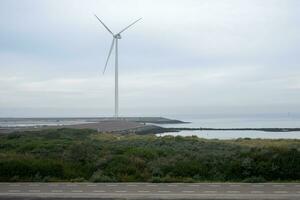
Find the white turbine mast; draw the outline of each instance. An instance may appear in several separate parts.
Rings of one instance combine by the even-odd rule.
[[[114,47],[115,47],[115,112],[114,117],[117,118],[118,118],[119,114],[118,115],[119,105],[119,101],[118,82],[118,40],[121,39],[121,33],[122,33],[137,22],[143,18],[140,18],[127,26],[119,32],[115,34],[100,20],[96,14],[95,15],[95,16],[99,21],[113,37],[111,45],[107,59],[105,65],[103,72],[103,74],[105,73],[108,62]]]

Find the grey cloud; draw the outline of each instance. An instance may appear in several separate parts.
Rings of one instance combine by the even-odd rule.
[[[251,110],[270,112],[286,112],[292,109],[297,110],[299,106],[299,81],[300,73],[298,53],[300,49],[299,1],[293,0],[282,1],[278,0],[252,0],[240,1],[236,0],[220,1],[208,0],[170,1],[148,0],[144,1],[132,0],[124,1],[118,0],[108,1],[54,0],[48,1],[26,0],[22,1],[10,0],[1,0],[0,5],[0,87],[2,96],[0,106],[2,116],[28,113],[40,115],[56,107],[65,109],[61,114],[58,108],[53,115],[74,115],[72,109],[76,108],[75,113],[79,115],[95,115],[103,113],[110,113],[113,105],[113,62],[110,63],[107,73],[103,76],[101,72],[107,55],[111,37],[92,15],[96,13],[115,31],[119,30],[136,18],[143,17],[142,21],[123,35],[120,45],[120,80],[121,110],[125,114],[147,113],[151,114],[172,113],[229,112],[231,107],[233,112],[245,112]]]

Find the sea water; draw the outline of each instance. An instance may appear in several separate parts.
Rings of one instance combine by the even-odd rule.
[[[191,128],[251,128],[300,128],[300,117],[191,117],[193,118],[181,117],[176,118],[189,123],[185,124],[165,124],[161,126],[168,128],[174,127],[175,128],[184,128],[182,127]],[[164,134],[158,134],[159,136],[170,135],[177,136],[175,135],[186,136],[196,136],[209,139],[225,139],[248,138],[278,139],[300,139],[300,131],[290,132],[276,132],[254,131],[249,130],[245,131],[233,131],[229,130],[225,131],[217,131],[213,130],[209,131],[205,130],[202,131],[198,130],[194,131],[184,130],[185,131],[162,133]]]
[[[75,119],[77,118],[72,119],[54,118],[31,118],[33,119],[27,118],[0,118],[0,127],[4,128],[15,127],[30,127],[49,126],[53,126],[72,125],[85,123],[89,123],[90,122],[85,119]]]

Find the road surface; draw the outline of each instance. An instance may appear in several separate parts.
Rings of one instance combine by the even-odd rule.
[[[0,183],[0,199],[32,199],[42,197],[47,199],[52,198],[58,199],[61,198],[71,198],[86,199],[91,198],[114,199],[294,199],[300,200],[300,183],[291,183],[287,184],[279,183],[261,183],[257,184],[239,183],[157,183],[159,184],[153,183]]]

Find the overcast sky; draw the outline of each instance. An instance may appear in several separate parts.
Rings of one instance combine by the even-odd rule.
[[[99,116],[112,116],[114,111],[114,64],[112,59],[109,63],[106,74],[102,74],[112,37],[93,16],[95,12],[115,33],[139,17],[144,18],[130,29],[123,33],[119,45],[120,115],[157,115],[162,116],[192,114],[228,114],[267,113],[271,114],[300,113],[300,0],[294,0],[147,0],[93,0],[0,0],[0,117]]]

